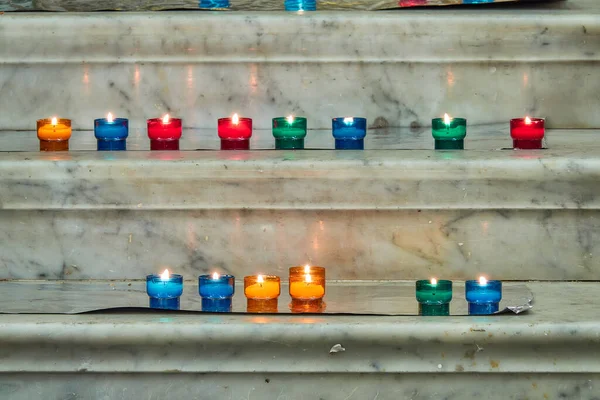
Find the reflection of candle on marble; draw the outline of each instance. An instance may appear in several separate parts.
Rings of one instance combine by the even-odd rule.
[[[513,149],[542,149],[542,143],[545,133],[545,119],[525,117],[526,118],[521,118],[511,119],[510,124],[510,133],[513,140]]]
[[[338,117],[332,119],[332,133],[335,139],[335,149],[342,150],[342,149],[351,150],[360,150],[364,149],[364,139],[366,135],[367,122],[366,118],[350,117]]]
[[[305,265],[304,267],[300,266],[289,268],[289,281],[290,285],[289,290],[290,295],[293,299],[302,300],[312,300],[324,298],[325,290],[325,268],[316,266]]]
[[[287,117],[283,117],[273,118],[272,123],[272,132],[275,139],[275,149],[304,149],[304,139],[307,133],[307,119],[303,117],[295,117],[291,115]]]
[[[248,150],[249,148],[250,137],[252,136],[252,119],[248,118],[240,118],[237,113],[230,118],[220,118],[218,121],[218,135],[221,139],[221,150]]]
[[[235,288],[235,277],[232,275],[220,275],[216,272],[211,275],[203,275],[199,276],[199,293],[202,298],[202,310],[212,312],[226,312],[231,311],[231,299],[234,294]]]
[[[169,114],[167,114],[161,118],[148,119],[147,122],[148,137],[150,138],[150,150],[179,150],[179,140],[182,135],[182,120],[177,118],[171,118]]]
[[[476,280],[467,280],[465,288],[466,299],[468,303],[470,315],[486,315],[496,313],[499,309],[499,303],[502,298],[502,282],[498,280],[488,280],[483,276]]]
[[[163,273],[159,275],[156,274],[148,275],[146,279],[146,287],[150,302],[150,308],[179,310],[180,306],[180,297],[183,292],[183,279],[182,275],[174,274],[170,274],[167,268]]]
[[[284,7],[285,11],[299,12],[306,11],[316,11],[316,0],[284,0]]]
[[[40,142],[40,151],[65,151],[69,150],[69,141],[72,132],[71,127],[71,119],[59,119],[55,117],[37,120],[37,135]]]
[[[446,149],[464,149],[464,139],[466,136],[466,132],[467,120],[463,118],[451,118],[448,114],[444,114],[444,118],[434,118],[432,121],[432,134],[435,140],[435,149],[445,150]]]
[[[449,304],[452,299],[452,282],[449,280],[438,280],[434,278],[430,280],[420,280],[416,282],[416,297],[419,304],[419,315],[430,316],[442,316],[449,315]]]
[[[126,150],[126,140],[128,136],[128,119],[124,118],[114,118],[112,114],[108,113],[107,118],[94,119],[94,134],[97,140],[97,151],[121,151]]]

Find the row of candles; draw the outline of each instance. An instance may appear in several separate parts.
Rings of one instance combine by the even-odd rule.
[[[102,151],[113,151],[126,150],[126,141],[129,131],[127,118],[114,118],[109,112],[108,117],[94,120],[94,133],[97,140],[97,150]],[[332,133],[335,140],[335,149],[344,150],[364,150],[364,141],[367,131],[367,119],[359,117],[338,117],[332,119]],[[172,118],[167,114],[161,118],[147,119],[147,129],[151,150],[179,150],[179,141],[182,135],[182,119]],[[230,118],[219,118],[217,131],[220,138],[222,150],[249,150],[252,131],[252,119],[240,117],[236,113]],[[434,140],[434,147],[441,150],[464,149],[464,142],[467,131],[467,120],[463,118],[453,118],[446,114],[441,118],[432,119],[432,133]],[[303,117],[291,116],[272,118],[272,133],[275,139],[275,149],[303,149],[307,130],[307,119]],[[37,131],[41,151],[66,151],[69,147],[68,142],[71,136],[71,120],[52,118],[37,120]],[[514,149],[541,149],[545,131],[545,119],[524,117],[510,120],[510,132]]]
[[[325,268],[317,266],[293,266],[289,270],[289,294],[292,299],[291,312],[321,312],[325,309],[323,301],[326,287]],[[247,299],[247,312],[262,313],[277,312],[281,281],[280,277],[272,275],[256,275],[244,277],[244,293]],[[202,275],[198,277],[198,290],[202,300],[202,310],[209,312],[230,312],[235,291],[235,277],[231,275],[222,275],[215,273],[211,275]],[[419,304],[419,314],[425,316],[442,316],[449,315],[452,296],[452,280],[429,279],[416,281],[416,298]],[[147,292],[151,308],[178,310],[180,306],[180,297],[183,292],[183,276],[165,271],[161,274],[148,275],[146,281]],[[467,280],[465,291],[469,315],[488,315],[497,312],[502,298],[502,283],[498,280],[489,280],[481,276],[479,280]]]

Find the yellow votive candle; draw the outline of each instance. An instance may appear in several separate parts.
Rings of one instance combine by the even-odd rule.
[[[71,136],[72,131],[71,128],[71,119],[61,119],[54,117],[53,118],[49,118],[37,120],[37,135],[40,142],[40,151],[65,151],[69,149],[69,145],[68,142]]]
[[[305,266],[290,267],[289,271],[289,279],[290,285],[289,289],[292,299],[303,300],[312,300],[324,298],[325,290],[325,268],[316,266]]]
[[[275,299],[279,297],[280,293],[280,279],[278,276],[268,275],[258,275],[256,276],[246,276],[244,279],[244,292],[247,298],[259,300],[264,299]]]

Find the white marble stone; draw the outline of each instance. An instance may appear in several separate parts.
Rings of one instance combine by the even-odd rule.
[[[0,315],[0,395],[9,399],[37,398],[41,393],[56,394],[56,398],[162,398],[169,394],[183,398],[209,392],[213,396],[198,398],[258,398],[262,399],[301,398],[349,399],[353,398],[416,399],[505,399],[509,398],[570,399],[594,399],[600,371],[597,312],[599,305],[596,283],[529,283],[537,302],[528,314],[487,317],[407,317],[300,315],[292,316],[161,313],[109,313],[78,315]],[[329,349],[340,343],[345,351],[332,354]]]
[[[472,10],[334,13],[321,12],[303,15],[276,13],[181,13],[3,14],[0,39],[0,110],[0,129],[33,129],[36,119],[56,114],[73,119],[75,129],[91,129],[92,120],[111,111],[130,118],[132,128],[143,129],[145,119],[169,112],[183,118],[186,128],[214,128],[217,118],[237,112],[254,118],[256,127],[269,128],[271,118],[291,113],[308,116],[310,128],[329,128],[331,116],[356,115],[366,116],[373,126],[424,126],[441,113],[466,116],[473,125],[500,122],[529,113],[548,118],[550,126],[568,128],[600,127],[597,105],[600,81],[595,79],[600,53],[600,10],[541,10],[497,10],[485,14]]]
[[[510,143],[505,127],[470,131],[467,146],[473,149],[458,152],[367,150],[363,152],[310,151],[188,152],[177,153],[136,151],[118,153],[86,152],[52,153],[26,152],[0,153],[0,218],[9,229],[0,229],[0,279],[134,279],[167,265],[191,277],[218,268],[240,276],[255,273],[257,266],[284,275],[288,267],[309,262],[327,266],[331,279],[416,279],[431,275],[467,280],[483,272],[507,280],[595,280],[600,279],[597,244],[600,234],[598,181],[600,148],[594,131],[549,131],[546,151],[497,150]],[[371,135],[367,147],[431,148],[429,133],[382,131]],[[22,150],[37,146],[34,134],[20,132],[29,139],[10,144],[11,134],[0,135],[0,145]],[[213,130],[203,135],[188,137],[187,148],[217,144]],[[309,139],[317,147],[331,146],[329,132],[310,132]],[[90,131],[74,143],[81,148],[93,148]],[[266,133],[257,136],[257,146],[273,143]],[[147,146],[147,139],[136,136],[129,147]]]

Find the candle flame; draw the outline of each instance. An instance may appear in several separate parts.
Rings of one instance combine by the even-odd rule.
[[[343,120],[343,122],[347,125],[349,125],[353,123],[354,122],[354,118],[352,117],[345,117]]]
[[[161,274],[160,275],[160,279],[163,280],[168,280],[170,276],[168,269],[164,269],[166,270]]]
[[[169,114],[166,114],[162,119],[163,124],[168,124],[170,119],[170,118]]]
[[[437,285],[437,280],[436,278],[432,278],[431,280],[431,284],[433,285]]]
[[[240,124],[239,123],[239,117],[237,113],[235,113],[232,117],[232,123],[236,125]]]
[[[525,119],[525,124],[529,125],[530,124],[532,123],[532,119],[531,121],[530,117],[526,116]]]
[[[58,122],[57,117],[52,117],[51,122],[52,125],[57,125]]]
[[[289,115],[286,119],[289,124],[292,124],[294,121],[294,117],[293,115]]]
[[[107,116],[107,121],[112,123],[114,119],[112,113],[109,112]]]
[[[446,113],[444,115],[444,122],[447,126],[448,125],[451,123],[452,118]]]
[[[220,276],[217,272],[214,272],[212,275],[212,279],[214,280],[218,280]]]
[[[485,277],[481,276],[479,279],[480,286],[481,285],[487,285],[487,279]]]
[[[305,265],[304,269],[304,273],[307,274],[311,273],[310,272],[310,265],[306,264],[308,265]]]
[[[262,275],[258,275],[257,278],[257,283],[264,283],[264,279]]]
[[[306,274],[305,277],[305,282],[308,283],[312,283],[312,278],[310,274]]]

